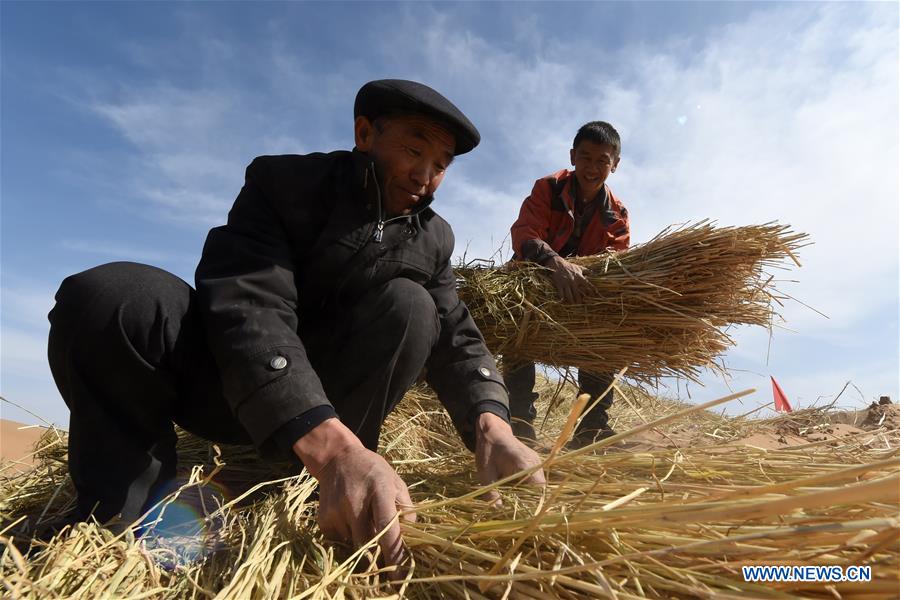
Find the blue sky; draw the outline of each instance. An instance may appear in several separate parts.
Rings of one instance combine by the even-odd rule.
[[[454,163],[437,197],[436,209],[455,226],[458,255],[487,258],[500,248],[534,179],[567,166],[568,148],[579,125],[594,118],[611,121],[624,137],[622,163],[609,183],[630,209],[634,242],[646,241],[666,225],[709,217],[731,226],[779,220],[811,235],[816,244],[802,252],[803,268],[783,274],[783,289],[830,316],[829,320],[796,303],[783,308],[786,329],[737,331],[738,345],[725,359],[736,370],[729,384],[709,375],[706,388],[689,387],[693,399],[708,399],[734,388],[758,387],[761,391],[734,412],[771,400],[768,377],[773,374],[796,405],[826,402],[852,381],[838,403],[858,407],[884,394],[898,398],[898,10],[896,3],[235,3],[0,3],[2,87],[0,91],[0,182],[2,230],[0,269],[0,394],[48,420],[65,426],[68,416],[46,366],[46,315],[59,282],[67,275],[113,259],[153,263],[190,281],[207,229],[222,222],[242,183],[243,169],[255,155],[333,150],[352,146],[352,99],[362,82],[383,77],[416,79],[432,85],[459,105],[482,131],[483,144]],[[2,417],[35,423],[25,411],[3,403]]]

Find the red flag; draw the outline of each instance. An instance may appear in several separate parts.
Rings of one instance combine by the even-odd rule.
[[[792,412],[792,408],[786,396],[774,378],[775,377],[770,376],[771,382],[772,380],[774,401],[776,411],[785,412]]]

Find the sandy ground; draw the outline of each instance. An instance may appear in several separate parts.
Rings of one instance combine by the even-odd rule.
[[[900,404],[879,405],[874,403],[867,408],[830,415],[832,423],[826,427],[801,432],[785,431],[758,431],[744,438],[734,441],[729,445],[744,445],[769,450],[805,445],[810,443],[827,441],[857,434],[881,427],[892,429],[900,428]],[[0,472],[9,475],[11,470],[24,471],[34,464],[31,454],[37,441],[45,431],[43,427],[26,425],[13,421],[0,419]],[[618,449],[638,452],[675,447],[704,446],[711,444],[711,440],[694,431],[663,435],[656,431],[646,431],[620,444]]]
[[[725,444],[711,437],[702,430],[690,427],[666,433],[655,430],[639,433],[611,447],[611,451],[623,450],[633,452],[653,451],[665,448],[681,448],[716,445],[723,451],[734,446],[748,446],[768,451],[828,442],[865,433],[882,427],[891,430],[900,429],[900,405],[872,403],[869,407],[852,411],[830,413],[827,419],[831,422],[803,428],[786,423],[778,426],[761,427],[744,437],[734,439]]]
[[[33,463],[32,457],[29,455],[33,452],[35,444],[44,432],[45,428],[37,426],[31,426],[8,420],[0,419],[0,468],[5,474],[9,474],[6,469],[24,471],[31,467]]]

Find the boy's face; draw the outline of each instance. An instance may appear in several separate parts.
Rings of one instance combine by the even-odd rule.
[[[570,150],[570,157],[571,163],[575,168],[575,173],[580,189],[587,199],[591,199],[597,194],[610,174],[614,172],[619,162],[619,158],[613,146],[586,140],[582,140],[577,147]]]

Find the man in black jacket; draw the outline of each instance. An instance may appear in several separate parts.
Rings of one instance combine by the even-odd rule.
[[[49,358],[54,377],[70,412],[70,469],[79,497],[79,517],[136,519],[157,490],[175,475],[174,423],[208,439],[292,451],[320,483],[319,525],[327,536],[359,545],[390,524],[380,542],[388,564],[396,564],[403,554],[396,506],[412,506],[405,483],[376,451],[382,422],[423,370],[469,449],[475,450],[478,479],[484,484],[539,464],[538,456],[512,436],[504,382],[465,306],[457,297],[450,261],[455,241],[450,226],[429,207],[453,157],[471,150],[480,140],[477,130],[451,102],[423,84],[399,80],[372,81],[359,90],[354,108],[355,149],[351,152],[258,157],[247,169],[245,183],[228,216],[228,224],[210,230],[196,274],[196,292],[175,276],[146,265],[113,262],[70,277],[63,282],[50,318]],[[537,470],[530,482],[543,483],[543,473]]]

